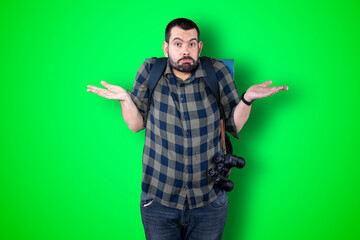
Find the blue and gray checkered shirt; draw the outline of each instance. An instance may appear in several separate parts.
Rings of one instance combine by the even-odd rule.
[[[214,185],[208,173],[209,169],[214,167],[212,160],[214,156],[222,152],[220,137],[220,116],[215,97],[204,81],[206,73],[200,65],[187,80],[178,79],[172,72],[169,62],[154,91],[149,109],[148,102],[148,91],[147,82],[149,74],[156,59],[152,58],[145,61],[138,70],[133,88],[133,92],[129,92],[131,98],[143,116],[146,132],[145,146],[143,152],[143,167],[142,190],[163,205],[183,210],[185,199],[189,201],[189,208],[198,208],[216,199],[220,191]],[[233,117],[235,106],[240,102],[238,93],[231,75],[225,64],[212,58],[214,68],[219,82],[220,96],[226,119],[226,131],[238,138]]]

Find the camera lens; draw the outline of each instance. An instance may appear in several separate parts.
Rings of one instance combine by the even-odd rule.
[[[209,171],[209,175],[212,177],[214,177],[217,173],[214,169],[210,169]]]
[[[226,161],[225,160],[224,156],[223,155],[219,155],[214,159],[215,163],[218,163]]]

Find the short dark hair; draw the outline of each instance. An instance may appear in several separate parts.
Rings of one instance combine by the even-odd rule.
[[[200,34],[199,29],[196,24],[192,21],[188,19],[184,18],[178,18],[173,20],[167,25],[165,32],[165,41],[169,43],[171,29],[176,26],[177,26],[184,30],[196,29],[198,36],[198,42]]]

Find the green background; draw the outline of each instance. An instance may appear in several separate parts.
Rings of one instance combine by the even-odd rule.
[[[235,154],[248,160],[245,169],[233,170],[230,178],[235,182],[235,188],[229,195],[229,211],[223,239],[360,239],[359,146],[359,52],[359,3],[355,1],[191,1],[171,2],[140,1],[132,2],[110,1],[74,1],[23,1],[0,3],[1,32],[0,95],[1,99],[0,226],[0,238],[5,240],[22,239],[46,240],[65,239],[144,239],[140,213],[141,160],[145,131],[135,134],[130,131],[122,119],[119,101],[105,99],[86,91],[88,84],[100,86],[100,79],[131,90],[138,68],[146,57],[163,56],[162,45],[166,24],[176,17],[188,17],[198,24],[204,44],[202,55],[217,58],[235,58],[235,82],[240,94],[250,86],[271,79],[274,85],[289,85],[289,90],[254,102],[250,118],[240,134],[241,140],[234,140]]]

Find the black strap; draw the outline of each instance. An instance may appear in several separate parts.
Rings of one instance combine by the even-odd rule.
[[[222,107],[220,99],[219,84],[212,62],[211,58],[206,57],[202,57],[201,60],[202,66],[206,73],[206,77],[204,79],[206,84],[210,89],[214,95],[216,99],[218,107],[220,111],[220,115],[223,120],[224,116],[224,111]]]
[[[211,58],[205,57],[200,57],[202,66],[206,73],[206,77],[203,78],[206,84],[210,89],[214,95],[220,112],[220,118],[224,120],[224,111],[220,99],[219,84],[212,62]],[[165,69],[167,62],[167,58],[157,58],[150,72],[148,79],[148,89],[149,93],[148,98],[148,103],[150,107],[153,92],[161,76]],[[227,152],[232,153],[232,147],[229,136],[225,133],[225,139]]]
[[[200,57],[202,66],[206,73],[206,77],[204,77],[205,82],[206,84],[210,89],[214,95],[216,99],[218,107],[220,111],[220,117],[224,119],[224,111],[222,107],[220,99],[219,84],[213,65],[211,58],[205,57]],[[157,58],[150,72],[150,74],[148,80],[148,87],[149,93],[148,97],[149,101],[149,106],[150,104],[153,92],[160,78],[162,73],[164,72],[167,62],[167,58]]]
[[[164,72],[167,62],[167,58],[157,58],[150,72],[148,79],[148,84],[149,96],[148,94],[149,104],[150,104],[153,92],[160,78],[162,73]]]

